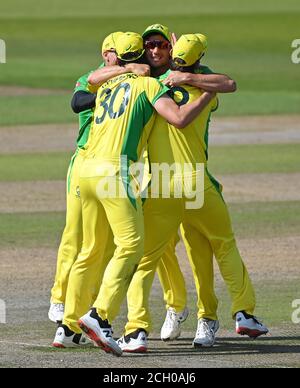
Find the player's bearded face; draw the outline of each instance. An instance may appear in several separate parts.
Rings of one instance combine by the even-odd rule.
[[[165,38],[160,35],[154,35],[145,38],[144,42],[145,48],[146,58],[150,66],[156,68],[167,65],[169,61],[170,57],[170,51],[171,47],[169,43]],[[157,43],[162,41],[162,44]]]

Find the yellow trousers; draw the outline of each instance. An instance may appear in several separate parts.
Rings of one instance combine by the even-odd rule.
[[[80,170],[84,159],[78,149],[72,157],[69,167],[67,177],[67,185],[66,218],[66,222],[58,252],[56,273],[55,278],[54,285],[51,291],[51,303],[61,303],[65,304],[67,289],[69,282],[69,277],[72,266],[76,260],[81,250],[83,237],[82,218],[82,208],[79,184],[80,178]],[[107,264],[109,260],[113,255],[115,247],[111,230],[105,242],[105,248],[104,259],[102,260],[103,266],[101,266],[99,273],[95,273],[95,284],[98,284],[92,296],[93,302],[98,294],[99,287]],[[102,250],[98,247],[99,254],[102,254]],[[101,246],[104,244],[102,240]]]
[[[83,158],[77,151],[72,157],[69,167],[67,177],[66,202],[66,224],[62,236],[61,242],[58,250],[56,274],[55,277],[54,285],[51,291],[51,302],[56,303],[65,303],[65,300],[70,272],[71,268],[77,257],[82,245],[82,226],[81,203],[79,192],[79,173]]]
[[[177,257],[175,252],[175,248],[180,239],[177,232],[175,237],[171,239],[170,243],[168,244],[164,253],[161,259],[158,264],[157,269],[157,273],[162,287],[164,299],[166,305],[166,309],[171,308],[175,309],[176,312],[180,312],[183,311],[187,304],[187,295],[184,277],[180,268]]]
[[[204,317],[212,319],[217,319],[216,313],[217,309],[217,299],[214,292],[214,278],[212,262],[214,255],[225,283],[230,294],[232,303],[231,310],[232,317],[239,311],[244,310],[249,314],[253,314],[255,307],[255,295],[253,287],[246,268],[243,262],[236,244],[229,214],[228,209],[219,191],[213,185],[205,194],[205,203],[203,207],[197,211],[198,215],[196,218],[191,210],[186,210],[184,219],[181,228],[182,235],[187,251],[192,268],[197,280],[196,287],[198,294],[198,318]]]
[[[138,328],[142,328],[149,332],[151,328],[151,323],[148,302],[155,271],[163,251],[176,231],[182,221],[184,241],[188,248],[188,253],[196,280],[196,285],[199,301],[198,317],[216,318],[217,301],[213,288],[213,277],[212,254],[214,254],[225,282],[230,293],[232,301],[232,315],[241,310],[252,314],[255,307],[255,294],[248,273],[238,251],[234,237],[227,207],[221,195],[214,185],[205,191],[204,207],[198,209],[185,209],[184,199],[147,199],[144,212],[145,220],[145,253],[133,277],[128,293],[128,321],[125,328],[125,334],[132,332]]]
[[[66,224],[62,236],[60,245],[58,250],[56,271],[54,283],[51,292],[51,303],[64,303],[65,305],[67,289],[69,282],[69,277],[71,269],[81,250],[83,234],[82,229],[82,206],[79,186],[80,174],[80,170],[84,159],[81,153],[77,150],[71,159],[67,175],[66,194]],[[186,304],[186,295],[184,279],[179,266],[175,253],[175,244],[172,242],[168,247],[164,255],[160,265],[159,278],[164,292],[165,300],[167,307],[173,307],[178,311],[182,311]],[[115,247],[111,231],[108,235],[105,251],[100,270],[100,274],[94,273],[95,277],[99,275],[95,280],[95,285],[98,280],[98,289],[96,286],[92,301],[96,298],[106,265],[113,256]],[[103,239],[96,249],[102,254],[101,246],[103,246]]]
[[[79,318],[87,312],[92,304],[92,297],[100,284],[94,279],[99,279],[101,268],[106,267],[98,296],[94,304],[98,313],[102,318],[112,322],[119,310],[134,272],[143,254],[144,248],[144,227],[141,201],[137,200],[134,206],[128,197],[120,198],[104,198],[100,197],[97,189],[103,178],[99,177],[80,178],[80,188],[82,203],[83,235],[83,242],[81,251],[71,270],[66,298],[65,314],[63,322],[72,330],[78,333],[80,332],[77,322]],[[111,227],[116,248],[109,263],[103,261],[106,256],[105,251],[106,243]],[[105,177],[106,181],[118,180],[118,177]]]

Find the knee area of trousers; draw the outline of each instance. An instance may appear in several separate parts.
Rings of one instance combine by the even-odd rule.
[[[236,249],[236,242],[234,238],[230,239],[225,239],[227,240],[221,239],[217,239],[213,241],[212,242],[213,250],[216,257],[223,257],[230,253],[233,249]]]

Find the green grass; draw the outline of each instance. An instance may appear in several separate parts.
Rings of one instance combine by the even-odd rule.
[[[63,95],[29,96],[0,97],[0,126],[58,123],[68,123],[73,122],[77,126],[77,116],[72,111],[70,105],[72,92],[71,88],[69,94]],[[282,114],[299,113],[300,99],[300,92],[262,92],[258,94],[257,92],[241,92],[234,94],[228,94],[219,96],[220,104],[218,110],[214,115],[219,116],[247,115],[256,114]],[[12,112],[17,112],[17,114],[12,114]]]
[[[269,202],[234,204],[230,204],[229,208],[235,233],[238,238],[255,238],[294,236],[298,236],[300,232],[300,201],[289,201],[287,202]]]
[[[300,211],[299,202],[269,202],[265,203],[233,204],[229,206],[230,212],[232,219],[233,225],[237,238],[261,238],[272,237],[295,236],[300,234]],[[57,246],[64,223],[64,212],[42,213],[24,213],[0,214],[0,236],[1,234],[0,246],[14,246],[23,247],[42,246],[53,247]]]
[[[300,144],[273,144],[269,145],[249,145],[227,146],[212,146],[209,150],[209,169],[212,174],[225,174],[248,173],[277,173],[300,172]]]
[[[211,173],[217,176],[221,174],[250,173],[279,173],[300,172],[300,166],[299,160],[300,150],[300,144],[284,144],[280,145],[251,145],[231,146],[211,147],[209,157],[209,169]],[[71,153],[60,152],[60,153],[27,154],[5,155],[0,155],[0,181],[20,181],[43,180],[56,180],[65,179],[67,169],[70,161]]]
[[[69,153],[44,153],[46,154],[4,155],[0,155],[0,181],[20,181],[43,180],[56,180],[65,179],[66,177],[68,166],[70,162],[71,154]]]
[[[72,112],[70,104],[72,92],[70,89],[70,94],[62,95],[30,96],[1,97],[0,98],[0,126],[9,125],[19,125],[49,123],[67,123],[74,122],[75,127],[77,125],[78,117]]]
[[[219,94],[219,105],[218,109],[214,115],[219,116],[233,116],[254,115],[258,114],[262,115],[279,114],[300,114],[300,92],[290,91],[242,91],[238,90],[235,94]]]
[[[53,212],[51,213],[24,213],[4,214],[0,214],[0,233],[1,237],[0,246],[27,247],[58,247],[58,245],[65,222],[65,212]]]
[[[294,299],[298,299],[300,290],[299,283],[295,280],[287,282],[281,281],[273,281],[270,279],[262,281],[254,281],[257,303],[255,314],[259,317],[261,317],[270,329],[273,327],[280,328],[294,328],[296,334],[296,325],[293,325],[291,318],[292,310],[291,303]],[[229,295],[222,280],[222,283],[217,285],[216,292],[219,302],[218,313],[222,328],[230,330],[234,333],[234,322],[231,318],[231,304]],[[196,299],[194,290],[190,290],[188,297],[189,303],[189,307],[191,311],[190,317],[196,317]],[[189,318],[184,325],[184,330],[190,330],[194,331],[196,328],[196,318],[193,319]],[[156,325],[156,329],[160,328],[157,321]],[[164,309],[162,305],[160,309]],[[163,304],[162,303],[157,301],[157,303]]]
[[[239,93],[223,100],[219,115],[233,114],[299,113],[300,89],[299,67],[291,62],[291,42],[299,36],[298,26],[300,7],[296,0],[275,4],[270,0],[262,3],[256,0],[250,4],[241,4],[236,0],[231,0],[225,3],[220,0],[212,4],[193,0],[187,8],[182,2],[167,6],[168,1],[163,4],[157,0],[143,5],[137,1],[111,3],[107,1],[101,2],[101,8],[96,0],[91,0],[83,4],[77,1],[52,2],[45,14],[43,0],[37,3],[31,0],[25,3],[18,0],[0,5],[0,37],[7,42],[7,64],[1,65],[0,84],[73,89],[74,83],[81,74],[98,66],[100,60],[99,53],[99,44],[107,34],[115,30],[135,30],[141,33],[147,25],[157,22],[166,24],[179,35],[188,32],[205,32],[209,40],[209,48],[204,62],[216,71],[227,73],[237,81]],[[72,120],[69,113],[61,108],[57,110],[58,123]],[[54,115],[50,117],[42,114],[46,107],[36,115],[35,120],[52,120]],[[38,112],[43,103],[47,105],[47,99],[42,99],[37,105]],[[30,100],[26,104],[29,108],[36,101]],[[30,114],[24,118],[29,122]],[[113,17],[111,10],[114,6]]]
[[[1,17],[14,18],[32,17],[39,18],[76,17],[87,18],[96,14],[100,14],[106,17],[112,17],[112,9],[114,16],[125,16],[138,15],[142,16],[149,15],[155,15],[159,12],[161,16],[168,16],[172,11],[172,14],[185,15],[195,9],[195,13],[200,13],[205,15],[213,13],[226,13],[233,14],[242,12],[247,13],[255,11],[268,12],[282,12],[287,10],[294,11],[300,11],[299,1],[295,0],[287,0],[284,2],[280,2],[272,0],[266,0],[262,3],[258,0],[254,0],[250,3],[237,0],[227,0],[226,3],[222,0],[215,0],[213,3],[201,0],[190,0],[188,8],[184,2],[176,2],[169,0],[165,0],[163,3],[159,0],[152,0],[151,3],[142,3],[137,0],[128,0],[124,2],[121,0],[115,0],[113,4],[108,0],[102,0],[99,8],[99,0],[90,0],[83,2],[72,0],[52,0],[50,3],[45,0],[41,0],[37,2],[34,0],[28,0],[25,2],[22,0],[2,0],[0,8]]]
[[[209,48],[204,62],[209,65],[216,71],[226,72],[236,79],[241,91],[298,91],[300,82],[298,66],[291,63],[291,41],[298,36],[297,22],[300,14],[288,11],[283,18],[281,14],[266,14],[257,13],[236,15],[234,20],[231,15],[223,14],[201,15],[189,15],[184,18],[171,15],[163,21],[179,34],[198,31],[201,25],[201,31],[207,34],[209,41]],[[145,16],[145,18],[131,17],[125,19],[121,17],[107,18],[96,17],[87,19],[41,19],[1,20],[0,29],[0,35],[7,43],[7,64],[1,67],[0,84],[21,84],[31,86],[41,86],[67,88],[72,88],[75,80],[83,73],[97,66],[100,59],[99,54],[99,44],[108,33],[114,30],[131,29],[142,32],[147,25],[153,23],[154,17]],[[162,18],[158,15],[156,20]],[[255,29],[253,24],[255,19]]]

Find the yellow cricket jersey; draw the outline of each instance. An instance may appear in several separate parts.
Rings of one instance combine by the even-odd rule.
[[[141,77],[132,73],[128,73],[123,75],[114,77],[103,84],[98,90],[95,109],[94,118],[88,142],[86,146],[85,161],[84,165],[81,171],[81,177],[88,177],[112,175],[119,172],[121,165],[125,158],[128,163],[138,161],[148,138],[153,125],[156,114],[153,106],[159,97],[168,91],[168,88],[162,85],[158,80],[148,77]],[[109,170],[113,165],[114,171]]]
[[[204,169],[206,172],[207,158],[208,136],[208,129],[211,112],[217,109],[218,101],[216,96],[204,109],[193,122],[183,129],[178,129],[169,123],[159,115],[156,116],[154,126],[148,141],[149,158],[151,163],[151,169],[154,173],[153,167],[158,164],[166,163],[170,166],[175,164],[176,168],[173,175],[179,175],[182,173],[193,178],[199,169],[199,163],[204,163]],[[182,105],[190,103],[200,97],[204,92],[195,87],[187,85],[171,88],[169,93],[178,105]],[[204,188],[211,186],[211,182],[208,175],[205,173]],[[156,190],[161,190],[157,185]]]

